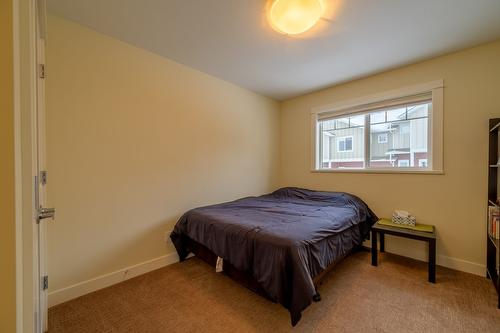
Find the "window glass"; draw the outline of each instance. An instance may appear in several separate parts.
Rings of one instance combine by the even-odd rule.
[[[406,107],[404,108],[393,109],[388,111],[387,112],[387,121],[391,121],[406,120]]]
[[[336,130],[337,129],[348,128],[349,126],[349,118],[340,118],[335,121]]]
[[[339,152],[343,152],[352,151],[353,147],[353,137],[339,137],[337,140],[338,146],[338,150]]]
[[[319,130],[321,134],[319,138],[320,142],[319,152],[321,157],[320,164],[321,169],[356,168],[362,168],[364,165],[364,126],[358,126],[360,122],[359,118],[350,122],[350,127],[335,129],[335,120],[331,120],[320,122]]]
[[[423,159],[419,159],[418,162],[418,166],[421,167],[427,167],[428,163],[427,165],[427,159],[425,158]]]
[[[359,115],[351,117],[350,118],[350,122],[351,126],[364,126],[365,118],[365,116],[363,115]]]
[[[381,133],[383,134],[378,134],[378,143],[387,143],[388,141],[388,134],[386,133]]]
[[[370,123],[372,124],[385,122],[385,112],[375,112],[370,114]]]
[[[430,103],[424,103],[426,104],[417,105],[409,107],[408,108],[408,119],[411,119],[423,117],[428,117]]]
[[[432,104],[426,102],[419,104],[413,104],[396,108],[382,109],[363,114],[344,115],[338,118],[320,121],[319,149],[321,158],[318,165],[323,169],[352,168],[428,168],[428,119]],[[365,148],[369,150],[365,156]],[[366,139],[370,141],[365,144]]]

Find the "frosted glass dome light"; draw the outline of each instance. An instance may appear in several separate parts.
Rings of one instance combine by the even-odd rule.
[[[280,32],[287,34],[294,35],[302,33],[313,27],[321,17],[323,13],[323,9],[322,0],[275,0],[271,6],[269,12],[269,18],[272,26]]]

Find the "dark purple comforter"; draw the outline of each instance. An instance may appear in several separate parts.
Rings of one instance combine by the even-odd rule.
[[[250,197],[226,203],[193,209],[184,214],[177,223],[170,236],[182,261],[188,254],[184,240],[186,236],[203,245],[238,269],[244,271],[249,271],[267,293],[271,299],[281,304],[290,311],[293,326],[300,320],[301,312],[311,303],[316,291],[312,279],[337,259],[349,253],[355,246],[360,245],[377,218],[364,202],[355,196],[340,192],[323,192],[294,188],[282,188],[270,194],[257,197]]]

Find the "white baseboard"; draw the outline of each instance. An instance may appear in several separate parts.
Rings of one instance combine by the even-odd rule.
[[[449,268],[456,270],[465,272],[477,275],[484,277],[486,276],[486,265],[476,263],[456,258],[454,258],[442,255],[437,255],[437,265],[443,266]]]
[[[448,256],[442,255],[438,253],[436,257],[436,264],[444,267],[477,275],[484,277],[486,276],[486,265]],[[401,244],[387,244],[387,238],[386,241],[386,252],[418,260],[428,262],[426,246],[422,242],[421,247],[406,246],[401,246]],[[371,248],[370,241],[365,241],[364,246]]]
[[[100,289],[122,282],[126,280],[146,273],[166,266],[175,263],[179,261],[177,253],[175,252],[153,259],[134,265],[106,274],[60,289],[48,293],[48,306],[51,307]]]

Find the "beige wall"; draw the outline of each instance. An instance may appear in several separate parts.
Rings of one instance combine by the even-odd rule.
[[[281,120],[281,184],[301,186],[310,188],[351,192],[363,198],[379,216],[389,216],[394,209],[404,209],[413,213],[419,222],[436,224],[438,236],[438,263],[484,274],[486,230],[485,221],[487,190],[487,160],[488,118],[500,117],[500,105],[497,100],[500,89],[500,41],[470,49],[351,82],[289,100],[282,103]],[[310,172],[310,108],[434,80],[444,78],[444,175],[317,173]],[[416,242],[389,238],[387,246],[389,251],[424,258],[426,254],[424,246]]]
[[[14,145],[13,68],[13,28],[12,1],[7,0],[0,2],[0,102],[0,154],[1,158],[0,171],[0,246],[0,332],[15,332],[16,324],[16,279],[15,235],[15,216],[14,193],[15,180],[14,175]]]
[[[161,57],[92,31],[54,16],[48,17],[47,77],[47,136],[50,204],[57,208],[56,222],[48,226],[48,250],[50,289],[54,290],[173,252],[173,246],[165,241],[166,236],[182,213],[193,207],[231,200],[242,196],[263,194],[274,189],[277,183],[279,131],[279,105],[274,101]]]

